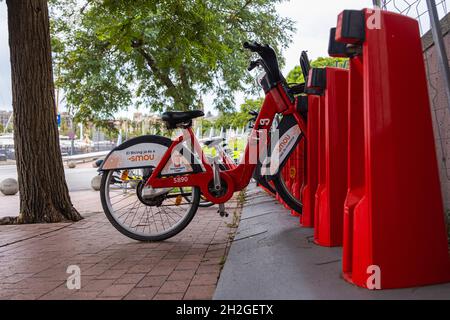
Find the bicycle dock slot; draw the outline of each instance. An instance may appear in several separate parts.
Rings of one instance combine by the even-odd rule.
[[[398,288],[432,284],[450,281],[450,261],[443,212],[443,205],[438,174],[428,93],[418,24],[416,20],[390,12],[381,11],[381,29],[370,28],[368,22],[363,30],[359,30],[360,21],[370,19],[370,12],[365,11],[344,11],[340,16],[335,41],[349,44],[349,37],[361,47],[362,55],[350,58],[351,90],[352,102],[350,120],[349,178],[350,184],[345,210],[344,277],[358,286],[367,287],[367,269],[376,265],[381,272],[381,288]],[[358,137],[358,133],[363,133],[364,139]],[[364,163],[356,165],[362,158]],[[363,118],[363,128],[359,127]],[[362,105],[363,112],[357,109]],[[400,52],[408,52],[407,56]],[[361,93],[360,82],[363,88]]]
[[[450,260],[433,132],[429,98],[419,29],[417,20],[387,11],[378,12],[382,28],[376,28],[371,22],[373,10],[366,9],[361,11],[346,10],[339,15],[337,26],[330,31],[329,55],[333,57],[345,57],[349,60],[346,68],[315,68],[310,70],[306,78],[307,114],[307,129],[304,148],[306,169],[304,175],[284,173],[286,184],[296,192],[300,184],[302,208],[300,219],[301,227],[314,227],[314,240],[317,245],[328,247],[342,246],[342,273],[345,280],[360,287],[371,289],[389,289],[422,286],[450,282]],[[291,158],[290,166],[300,170],[302,165],[297,153]],[[380,280],[373,286],[371,275],[380,274]]]
[[[450,261],[429,101],[418,22],[408,17],[385,11],[377,13],[381,27],[376,27],[372,22],[373,9],[345,10],[338,16],[337,27],[330,30],[329,56],[348,58],[346,66],[311,68],[306,52],[301,53],[300,64],[305,83],[289,85],[280,72],[275,50],[268,45],[244,43],[244,47],[261,58],[251,62],[249,70],[259,67],[264,71],[259,83],[266,95],[260,111],[251,111],[251,132],[241,161],[238,165],[230,157],[223,139],[211,139],[204,143],[216,149],[217,157],[206,157],[192,128],[193,120],[202,116],[204,111],[167,112],[162,115],[168,128],[181,130],[182,135],[173,140],[157,136],[145,136],[127,141],[110,153],[99,170],[102,174],[101,195],[103,209],[114,227],[128,237],[142,241],[160,241],[168,239],[183,231],[200,208],[218,205],[218,215],[227,217],[226,202],[248,186],[252,178],[283,205],[292,216],[299,217],[299,224],[305,228],[312,228],[315,245],[326,247],[342,247],[342,273],[345,280],[360,287],[371,289],[402,288],[450,282]],[[144,222],[149,209],[172,219]],[[123,205],[131,206],[137,218],[123,217]],[[129,161],[129,154],[151,154],[152,158]]]
[[[313,95],[308,95],[308,129],[307,133],[308,141],[306,141],[306,147],[305,186],[302,191],[303,208],[303,212],[300,218],[300,224],[304,227],[314,227],[315,198],[315,194],[318,184],[318,161],[319,163],[318,155],[318,138],[319,134],[318,127],[320,105],[322,97]]]

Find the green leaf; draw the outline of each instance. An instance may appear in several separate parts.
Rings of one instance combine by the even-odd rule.
[[[152,111],[159,112],[165,109],[178,110],[194,109],[201,105],[201,96],[205,94],[215,94],[215,107],[224,111],[234,109],[234,93],[251,88],[254,83],[246,70],[250,54],[242,49],[242,42],[249,40],[256,40],[271,44],[279,52],[290,43],[294,26],[291,20],[278,16],[274,6],[280,0],[192,0],[188,1],[174,0],[114,0],[92,1],[61,0],[51,1],[53,46],[55,54],[54,61],[58,86],[64,90],[67,101],[72,109],[80,114],[105,118],[119,110],[134,106],[144,106]]]

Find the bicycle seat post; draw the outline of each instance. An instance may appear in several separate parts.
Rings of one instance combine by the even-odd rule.
[[[214,186],[216,191],[220,191],[222,187],[221,188],[220,174],[219,157],[215,156],[213,160],[214,181]]]

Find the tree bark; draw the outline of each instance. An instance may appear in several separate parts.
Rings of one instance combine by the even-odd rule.
[[[14,120],[14,138],[20,197],[20,214],[18,219],[20,223],[33,223],[70,221],[78,221],[82,218],[71,202],[65,178],[59,142],[59,137],[57,125],[53,76],[47,0],[7,0],[8,14],[9,42],[10,47]]]

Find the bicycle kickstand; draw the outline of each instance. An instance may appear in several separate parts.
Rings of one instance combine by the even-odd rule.
[[[216,157],[214,160],[213,164],[214,176],[214,187],[217,192],[220,192],[222,189],[220,175],[220,167],[218,162],[218,158]],[[219,213],[221,217],[228,217],[229,215],[225,210],[225,204],[221,203],[223,204],[219,204],[219,208],[218,213]]]

